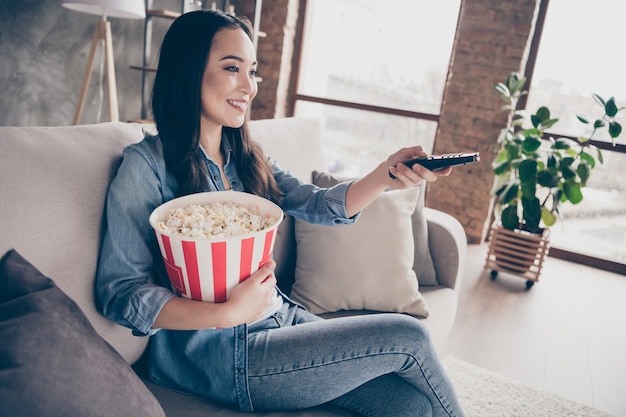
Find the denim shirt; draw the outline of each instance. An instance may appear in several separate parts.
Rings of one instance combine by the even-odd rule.
[[[232,328],[189,331],[161,330],[152,326],[164,304],[175,295],[169,283],[154,232],[148,221],[150,213],[159,205],[178,196],[178,186],[175,177],[166,169],[161,139],[157,136],[150,136],[124,149],[122,162],[109,188],[106,203],[106,227],[97,272],[96,290],[104,316],[131,329],[136,336],[151,335],[150,362],[150,373],[155,382],[181,389],[196,395],[210,398],[242,410],[251,411],[247,382],[247,325],[243,324]],[[349,182],[339,184],[329,189],[322,189],[301,181],[271,161],[273,174],[284,196],[281,207],[285,213],[312,223],[329,225],[353,223],[357,217],[348,218],[345,202]],[[233,190],[244,191],[231,157],[232,151],[228,138],[224,137],[222,143],[225,159],[224,172]],[[219,168],[203,151],[203,156],[211,178],[208,191],[225,190]]]

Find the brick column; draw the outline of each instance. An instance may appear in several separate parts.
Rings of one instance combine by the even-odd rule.
[[[501,109],[503,103],[493,89],[493,84],[504,79],[512,71],[523,71],[525,65],[539,0],[502,1],[498,0],[463,0],[441,110],[434,151],[439,154],[463,151],[480,151],[481,162],[457,168],[450,177],[442,178],[428,187],[426,205],[453,215],[463,224],[470,243],[477,243],[483,240],[489,225],[491,190],[493,178],[491,165],[498,133],[506,121],[506,114]]]
[[[259,76],[263,79],[259,84],[259,92],[252,105],[251,114],[251,119],[263,119],[285,117],[287,110],[287,98],[290,93],[289,87],[293,61],[294,47],[299,10],[299,0],[273,0],[264,2],[261,15],[260,30],[268,35],[259,39],[257,54],[259,62]],[[255,0],[237,0],[235,13],[248,17],[252,22],[254,17]]]

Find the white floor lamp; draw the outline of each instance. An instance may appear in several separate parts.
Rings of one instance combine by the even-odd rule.
[[[78,125],[88,87],[95,55],[98,45],[103,41],[105,55],[110,121],[119,121],[119,112],[118,103],[111,29],[111,25],[107,18],[112,17],[118,18],[141,19],[145,18],[145,7],[144,0],[77,0],[69,1],[61,0],[63,7],[77,11],[92,14],[101,15],[103,19],[96,24],[93,36],[87,64],[84,75],[73,121],[74,125]]]

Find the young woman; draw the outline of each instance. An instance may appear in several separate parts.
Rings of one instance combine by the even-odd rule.
[[[152,96],[153,113],[159,134],[125,149],[121,166],[111,184],[107,199],[107,225],[98,270],[97,291],[105,316],[133,330],[135,335],[151,335],[149,375],[158,383],[246,411],[259,410],[300,409],[329,402],[367,416],[460,416],[464,415],[423,325],[417,319],[399,314],[380,314],[323,321],[292,302],[277,289],[271,260],[237,287],[225,303],[199,302],[176,296],[170,287],[153,231],[147,220],[152,210],[169,199],[195,192],[233,189],[253,193],[275,201],[288,213],[311,222],[330,225],[354,222],[361,210],[386,188],[405,188],[438,178],[434,173],[416,165],[411,170],[400,162],[425,154],[421,146],[399,150],[362,179],[323,189],[301,182],[264,156],[258,145],[249,138],[245,127],[246,111],[257,92],[256,74],[257,64],[248,24],[235,17],[211,10],[183,14],[172,25],[164,39]],[[450,168],[439,174],[450,174]]]

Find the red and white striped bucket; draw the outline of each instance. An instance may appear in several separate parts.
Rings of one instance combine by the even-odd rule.
[[[212,302],[223,302],[227,300],[232,290],[271,258],[278,227],[283,217],[283,212],[278,206],[266,199],[252,194],[233,191],[223,191],[192,194],[171,200],[158,207],[151,213],[149,221],[155,231],[168,276],[173,287],[179,295],[191,299]],[[229,202],[251,209],[255,209],[264,214],[277,219],[276,223],[263,230],[245,235],[220,238],[193,238],[167,232],[158,227],[158,223],[164,220],[171,210],[195,204],[203,205],[218,202]]]

